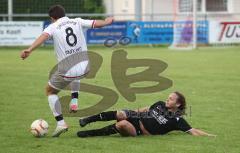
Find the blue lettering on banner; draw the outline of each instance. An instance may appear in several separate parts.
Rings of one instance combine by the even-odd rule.
[[[87,43],[90,44],[103,44],[105,40],[110,38],[115,39],[119,39],[124,36],[126,36],[127,32],[127,22],[114,22],[113,24],[100,28],[92,29],[88,29],[87,32]]]

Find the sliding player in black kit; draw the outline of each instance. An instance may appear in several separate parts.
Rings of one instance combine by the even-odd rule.
[[[168,99],[164,102],[160,101],[153,104],[152,106],[143,108],[135,111],[129,110],[115,111],[103,112],[97,115],[92,116],[85,118],[79,120],[81,126],[83,127],[89,123],[99,121],[105,121],[116,120],[118,121],[114,124],[98,129],[84,131],[80,131],[76,134],[80,137],[105,136],[118,133],[123,136],[151,135],[162,135],[167,133],[171,131],[178,130],[188,133],[195,136],[216,136],[211,134],[210,134],[198,129],[192,128],[182,116],[185,112],[186,104],[185,98],[180,92],[174,92],[169,95]]]

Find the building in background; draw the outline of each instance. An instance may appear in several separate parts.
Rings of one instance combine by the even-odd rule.
[[[81,16],[86,18],[95,17],[102,17],[108,15],[113,15],[117,20],[132,21],[136,21],[140,20],[145,21],[169,21],[174,20],[177,16],[186,15],[186,12],[192,11],[192,0],[96,0],[62,0],[57,2],[59,4],[63,5],[68,13],[68,16],[73,17]],[[33,0],[22,1],[18,0],[0,0],[0,21],[9,21],[40,20],[46,20],[48,17],[47,10],[50,5],[56,4],[55,0],[43,0],[39,1]],[[211,20],[221,19],[228,20],[240,20],[240,0],[198,0],[198,16],[200,19]]]
[[[87,39],[88,43],[102,43],[107,39],[117,35],[116,39],[127,36],[133,40],[132,43],[139,44],[174,44],[170,46],[195,46],[199,43],[204,44],[239,44],[240,40],[239,36],[240,32],[240,0],[96,0],[62,0],[57,2],[54,0],[40,0],[42,1],[30,0],[23,1],[17,0],[0,0],[0,22],[1,26],[0,33],[2,45],[17,45],[15,44],[25,45],[30,42],[25,41],[26,35],[20,35],[21,33],[25,34],[24,30],[29,29],[36,31],[32,25],[35,25],[35,22],[28,24],[32,21],[38,21],[38,32],[42,31],[43,20],[46,27],[49,22],[47,11],[50,5],[56,4],[60,4],[64,6],[69,17],[81,17],[87,19],[94,19],[103,18],[107,16],[114,16],[116,21],[125,21],[123,22],[115,22],[115,26],[109,26],[108,28],[98,29],[89,29],[87,32]],[[193,2],[197,1],[196,6],[197,14],[193,13]],[[19,22],[7,22],[10,21],[23,21],[20,27]],[[153,22],[138,22],[140,21],[155,21]],[[24,28],[25,25],[29,26],[28,28]],[[101,37],[98,40],[97,36]],[[38,35],[36,32],[36,38]]]
[[[191,0],[104,0],[106,12],[107,14],[111,14],[118,20],[136,20],[137,18],[136,11],[141,12],[141,20],[146,21],[152,21],[173,20],[177,16],[181,16],[181,15],[192,10]],[[218,19],[225,20],[233,20],[240,19],[240,0],[198,0],[198,17],[209,20],[214,20]],[[141,6],[140,11],[135,7]],[[139,6],[137,3],[141,3]]]

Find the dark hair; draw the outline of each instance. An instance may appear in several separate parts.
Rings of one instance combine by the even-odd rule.
[[[186,100],[183,94],[177,91],[173,92],[176,94],[178,98],[177,99],[177,103],[181,105],[178,107],[178,108],[181,114],[184,115],[185,114],[186,104]]]
[[[59,5],[54,5],[50,7],[48,11],[49,16],[55,19],[58,19],[65,16],[65,10],[63,6]]]

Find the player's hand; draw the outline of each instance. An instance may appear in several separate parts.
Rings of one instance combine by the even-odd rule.
[[[23,50],[22,50],[20,54],[20,56],[23,60],[27,58],[31,53],[31,50],[27,49]]]
[[[113,23],[114,19],[113,17],[107,17],[106,19],[105,17],[105,21],[108,25]]]

